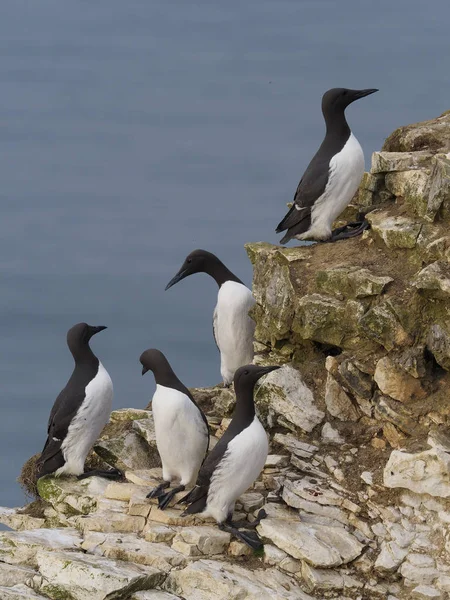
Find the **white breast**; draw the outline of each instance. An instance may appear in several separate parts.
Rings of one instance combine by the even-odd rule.
[[[208,438],[207,428],[199,410],[187,395],[179,391],[158,384],[152,402],[157,447],[161,458],[163,470],[163,479],[168,482],[178,478],[183,486],[195,483],[199,469],[202,463],[207,450]]]
[[[255,324],[248,314],[255,301],[250,290],[243,284],[227,280],[219,289],[218,298],[214,314],[213,324],[216,341],[221,355],[221,373],[226,386],[232,382],[235,371],[241,366],[252,363],[254,354],[253,343]]]
[[[98,373],[85,388],[85,398],[69,427],[61,448],[66,462],[64,466],[56,471],[56,475],[65,474],[72,474],[77,475],[83,472],[86,457],[108,420],[112,409],[113,385],[110,377],[103,365],[99,363]]]
[[[362,149],[356,137],[351,133],[343,149],[331,159],[328,183],[323,194],[315,203],[311,213],[311,226],[308,232],[299,236],[298,239],[312,238],[317,239],[328,239],[331,234],[331,227],[335,219],[340,215],[350,202],[357,190],[364,173],[364,157]]]
[[[224,456],[212,477],[209,488],[206,508],[203,515],[213,517],[219,522],[224,521],[233,510],[236,499],[250,487],[258,477],[264,466],[268,452],[268,444],[266,432],[257,417],[255,416],[251,424],[231,441]]]

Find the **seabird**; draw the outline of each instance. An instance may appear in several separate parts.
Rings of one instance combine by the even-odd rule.
[[[255,412],[253,393],[256,382],[264,375],[280,367],[277,366],[264,367],[257,365],[246,365],[237,370],[234,377],[234,382],[236,397],[236,407],[230,424],[218,443],[207,457],[199,473],[196,485],[180,502],[190,505],[182,515],[201,513],[205,517],[212,516],[217,522],[220,529],[230,532],[254,549],[258,549],[263,545],[255,533],[242,532],[237,527],[242,526],[253,529],[265,515],[265,511],[260,511],[257,519],[252,523],[232,523],[232,516],[236,499],[252,485],[263,469],[268,453],[268,443],[266,433]]]
[[[362,149],[358,141],[351,131],[345,117],[345,108],[354,101],[379,91],[375,89],[354,90],[343,88],[334,88],[327,91],[322,97],[322,111],[326,125],[326,135],[319,149],[309,164],[298,185],[294,198],[293,205],[285,217],[276,228],[277,233],[288,230],[281,240],[282,245],[293,238],[300,240],[334,241],[359,235],[368,226],[367,222],[350,224],[333,232],[331,228],[333,222],[349,204],[357,189],[364,173],[364,157]]]
[[[253,342],[255,324],[248,314],[250,309],[256,303],[251,292],[238,277],[233,274],[215,255],[205,250],[197,249],[189,254],[178,272],[166,286],[166,290],[186,277],[195,273],[205,272],[214,279],[219,287],[217,302],[213,315],[213,335],[221,357],[221,374],[225,386],[231,385],[235,371],[241,366],[251,363],[254,355]]]
[[[115,479],[119,478],[123,475],[116,469],[106,471],[96,470],[83,473],[85,460],[91,448],[109,419],[112,407],[113,385],[109,374],[90,348],[89,343],[92,336],[105,329],[105,326],[91,326],[85,323],[77,323],[67,332],[67,344],[75,362],[75,367],[69,381],[56,399],[51,411],[48,423],[48,437],[37,464],[39,477],[49,474],[59,475],[76,475],[79,479],[95,475]]]
[[[205,415],[197,404],[189,391],[177,377],[163,353],[155,349],[149,349],[141,354],[142,375],[151,370],[154,375],[156,383],[156,390],[153,396],[152,405],[157,447],[162,463],[163,482],[149,493],[147,497],[158,497],[159,508],[164,510],[177,492],[184,490],[186,486],[194,485],[200,468],[206,454],[209,444],[209,434],[208,425]],[[166,493],[162,493],[175,480],[179,480],[179,485]]]

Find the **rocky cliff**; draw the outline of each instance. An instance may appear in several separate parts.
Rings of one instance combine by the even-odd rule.
[[[450,116],[448,112],[437,119],[397,129],[386,141],[382,151],[375,153],[358,193],[342,220],[352,219],[358,212],[366,212],[372,228],[358,239],[286,249],[264,243],[248,244],[247,251],[254,267],[256,362],[284,364],[283,368],[267,376],[256,392],[256,406],[270,436],[270,454],[260,481],[239,500],[238,511],[249,518],[264,505],[269,516],[257,528],[266,545],[260,557],[210,523],[182,517],[176,507],[162,512],[144,497],[159,473],[151,411],[127,409],[113,412],[111,423],[94,450],[101,459],[126,471],[126,483],[109,483],[97,478],[80,482],[42,478],[38,485],[43,501],[22,509],[1,509],[1,520],[15,530],[0,533],[0,597],[4,599],[41,598],[85,600],[122,599],[240,600],[329,598],[350,599],[445,599],[450,593],[450,436],[448,432],[450,405],[450,233]],[[214,443],[225,429],[233,407],[233,393],[228,389],[193,390],[208,415]]]

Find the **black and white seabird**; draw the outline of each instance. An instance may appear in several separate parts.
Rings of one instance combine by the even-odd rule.
[[[85,460],[91,448],[109,419],[112,407],[113,385],[109,374],[90,348],[89,343],[92,336],[105,329],[105,326],[91,326],[85,323],[78,323],[67,332],[67,343],[75,362],[75,367],[68,382],[57,398],[51,410],[48,425],[48,437],[37,464],[39,477],[49,474],[59,475],[74,475],[82,478],[93,475],[103,476],[113,479],[121,477],[121,472],[116,470],[104,471],[97,470],[83,473]]]
[[[221,356],[221,375],[226,386],[231,384],[235,372],[240,366],[252,363],[254,354],[253,343],[255,324],[248,314],[250,309],[256,303],[251,292],[238,277],[233,274],[215,255],[205,250],[197,249],[189,254],[178,272],[166,286],[166,290],[186,277],[195,273],[205,272],[214,279],[219,287],[217,303],[213,315],[213,334]]]
[[[351,131],[345,117],[345,108],[354,101],[379,91],[375,89],[354,90],[343,88],[334,88],[327,91],[322,97],[322,111],[326,125],[326,135],[319,149],[309,164],[298,185],[294,198],[293,205],[285,217],[276,228],[277,233],[288,230],[281,240],[282,245],[293,238],[300,240],[332,241],[353,237],[361,233],[368,226],[367,222],[351,224],[332,233],[331,227],[333,222],[349,204],[357,189],[364,173],[364,157],[362,149],[358,141]]]
[[[213,517],[222,529],[231,533],[256,550],[261,547],[261,542],[255,533],[242,532],[238,528],[239,524],[231,522],[236,499],[252,485],[263,469],[268,453],[268,443],[266,433],[255,412],[253,395],[254,387],[260,377],[280,367],[276,366],[263,367],[256,365],[246,365],[237,370],[234,377],[234,383],[236,395],[236,405],[231,423],[217,444],[208,456],[200,470],[196,485],[180,502],[190,505],[182,515],[201,513],[205,517]],[[257,520],[250,524],[246,524],[246,528],[254,528],[266,514],[261,510]]]
[[[176,493],[195,483],[200,468],[209,446],[209,432],[208,425],[205,415],[197,404],[189,391],[177,377],[163,353],[155,349],[149,349],[141,354],[142,375],[151,370],[155,376],[156,388],[152,401],[152,407],[157,447],[162,463],[163,482],[149,493],[147,497],[157,497],[160,510],[166,508]],[[170,485],[173,480],[178,480],[180,484],[167,493],[162,492]]]

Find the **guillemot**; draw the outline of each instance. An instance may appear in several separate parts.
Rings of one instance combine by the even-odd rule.
[[[166,290],[186,277],[195,273],[205,272],[214,279],[219,287],[217,302],[213,315],[213,333],[221,358],[221,375],[226,386],[231,384],[235,371],[241,366],[252,362],[254,354],[253,343],[255,324],[248,314],[250,309],[255,303],[251,292],[238,277],[233,274],[215,255],[205,250],[197,249],[189,254],[178,272],[166,286]]]
[[[163,353],[155,349],[149,349],[142,353],[140,360],[142,367],[142,375],[151,370],[155,376],[156,388],[152,401],[152,407],[157,447],[162,463],[163,482],[149,493],[147,497],[157,497],[160,510],[166,508],[176,493],[195,483],[201,465],[205,457],[209,443],[209,434],[208,425],[205,415],[197,404],[189,391],[177,377]],[[165,494],[163,490],[170,486],[172,480],[178,480],[180,484]]]
[[[294,198],[293,206],[276,228],[277,233],[288,230],[281,240],[282,245],[291,239],[323,241],[334,241],[359,235],[368,226],[367,222],[350,224],[332,233],[331,227],[333,222],[349,204],[357,189],[364,173],[364,157],[362,149],[358,141],[351,131],[345,117],[345,108],[355,101],[378,91],[374,89],[353,90],[344,88],[334,88],[327,91],[322,97],[322,111],[326,125],[326,135],[319,149],[309,164],[298,185]]]
[[[91,326],[85,323],[78,323],[67,332],[67,344],[75,362],[75,367],[68,382],[57,398],[52,408],[48,423],[48,437],[37,464],[39,477],[49,474],[59,475],[74,475],[80,478],[96,475],[114,479],[120,478],[122,474],[115,469],[107,471],[95,470],[83,474],[86,457],[103,428],[109,420],[112,406],[113,386],[110,376],[102,364],[92,351],[88,343],[92,336],[105,329],[105,326]]]
[[[189,505],[182,515],[201,513],[205,517],[211,516],[216,520],[220,528],[239,538],[252,548],[259,549],[262,545],[256,533],[242,532],[238,527],[243,525],[231,521],[236,499],[252,485],[263,469],[268,453],[267,435],[255,412],[253,393],[256,382],[264,375],[280,367],[276,366],[263,367],[256,365],[246,365],[237,370],[234,377],[234,386],[236,394],[236,406],[229,426],[217,444],[207,457],[200,470],[196,485],[180,502]],[[257,519],[253,523],[244,525],[247,529],[254,528],[265,515],[265,511],[260,511]]]

